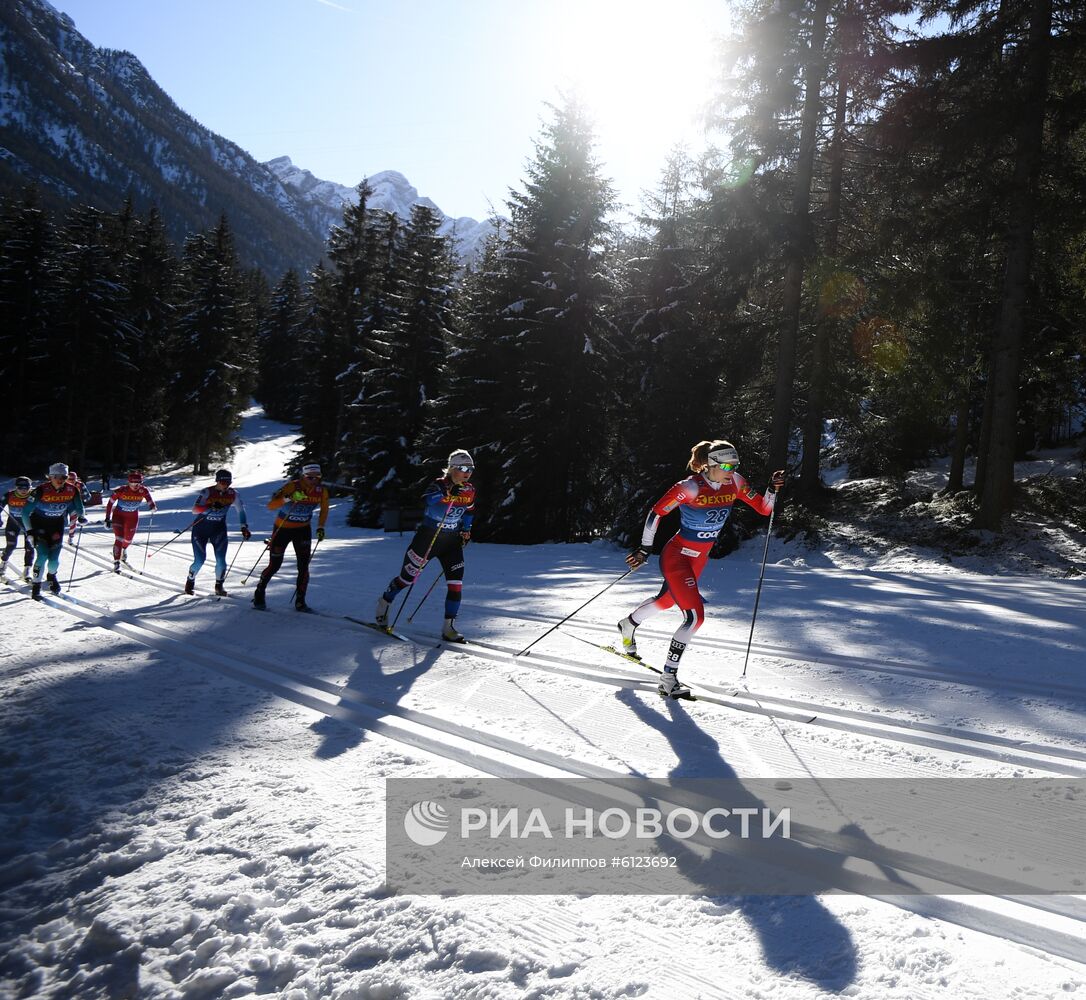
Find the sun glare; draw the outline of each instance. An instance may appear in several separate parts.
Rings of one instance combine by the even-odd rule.
[[[715,41],[728,27],[727,5],[719,0],[675,0],[667,4],[645,0],[582,0],[566,27],[568,43],[561,68],[565,78],[557,82],[575,88],[594,117],[602,145],[634,151],[648,147],[667,150],[678,142],[700,147],[702,114],[713,82]]]

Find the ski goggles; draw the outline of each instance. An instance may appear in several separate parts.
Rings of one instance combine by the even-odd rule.
[[[460,464],[450,466],[450,471],[458,471],[462,473],[471,474],[474,470],[474,466]]]
[[[722,470],[728,472],[734,471],[738,469],[739,463],[723,462],[725,463],[716,463],[717,467]]]

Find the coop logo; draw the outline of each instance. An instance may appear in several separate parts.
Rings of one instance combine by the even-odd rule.
[[[431,801],[422,801],[414,804],[404,816],[404,829],[407,835],[416,845],[429,847],[437,845],[447,836],[450,821],[446,809],[438,803]]]

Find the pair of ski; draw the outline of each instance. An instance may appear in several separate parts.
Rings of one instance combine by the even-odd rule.
[[[353,623],[364,626],[390,638],[405,642],[417,643],[415,640],[401,633],[397,632],[388,626],[382,626],[375,622],[370,622],[350,616],[342,616],[347,620]],[[442,636],[438,641],[454,644],[469,644],[467,639],[454,640],[448,639]]]
[[[651,671],[656,675],[663,676],[662,670],[645,662],[638,656],[624,652],[613,645],[596,643],[582,637],[583,636],[573,636],[603,651],[610,653],[630,662],[637,664]],[[683,686],[679,694],[667,694],[658,690],[660,696],[672,700],[681,700],[698,701],[697,695],[691,692],[689,688]],[[574,634],[566,632],[566,636]]]

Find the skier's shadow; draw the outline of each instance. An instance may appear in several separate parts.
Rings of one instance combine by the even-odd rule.
[[[738,910],[748,921],[759,938],[766,963],[779,973],[802,977],[825,991],[838,992],[854,983],[858,969],[856,948],[850,932],[816,897],[808,895],[743,895],[707,897],[722,916]],[[640,693],[624,688],[615,697],[632,711],[640,721],[661,733],[673,748],[678,763],[668,771],[668,778],[714,778],[738,780],[738,775],[721,753],[719,743],[692,719],[681,704],[670,700],[663,702],[666,713],[649,706]],[[702,880],[697,869],[704,863],[680,844],[672,843],[668,849],[679,858],[680,868],[686,870],[695,886]],[[765,804],[751,794],[743,804],[760,808]]]
[[[356,654],[356,664],[343,688],[391,704],[398,704],[409,692],[417,680],[432,667],[443,650],[439,648],[427,649],[408,647],[414,649],[415,661],[412,666],[387,673],[382,673],[380,660],[368,652]],[[320,759],[331,759],[359,745],[365,737],[367,728],[363,722],[349,722],[328,716],[323,716],[309,727],[322,739],[313,754]],[[346,709],[354,708],[358,705],[349,697],[343,697],[340,702]],[[381,647],[374,646],[374,653]]]

